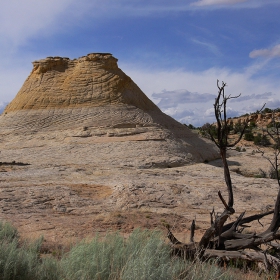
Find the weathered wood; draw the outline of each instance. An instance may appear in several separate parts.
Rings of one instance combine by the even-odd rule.
[[[255,235],[253,234],[244,234],[237,232],[237,228],[243,217],[245,213],[244,211],[226,232],[225,230],[221,235],[219,241],[220,239],[220,247],[225,247],[224,243],[228,240],[235,239],[248,239],[253,237]]]
[[[246,250],[240,251],[235,251],[219,250],[207,249],[206,251],[205,249],[204,257],[209,259],[212,258],[219,258],[227,260],[231,260],[233,259],[238,260],[240,259],[248,261],[256,262],[261,262],[265,264],[267,262],[278,271],[280,271],[280,260],[272,255],[254,251],[244,251]]]
[[[176,245],[179,244],[177,245],[184,244],[178,240],[173,234],[171,231],[169,226],[167,226],[167,230],[168,230],[167,236],[170,241],[173,245]]]
[[[234,201],[233,196],[232,183],[229,169],[228,164],[226,158],[226,149],[221,149],[220,154],[222,159],[224,170],[224,176],[227,187],[228,193],[228,207],[231,208],[233,207]]]
[[[249,118],[245,123],[242,131],[238,139],[233,143],[229,143],[228,139],[229,131],[227,116],[227,111],[226,107],[227,105],[227,101],[231,99],[238,98],[241,94],[237,96],[226,96],[225,91],[226,83],[222,82],[221,87],[219,84],[219,79],[217,82],[218,94],[214,104],[214,111],[216,119],[217,131],[217,139],[212,135],[210,129],[209,131],[210,137],[219,149],[221,158],[223,163],[224,173],[224,178],[227,186],[228,196],[228,204],[227,202],[228,207],[233,208],[234,202],[233,192],[231,178],[229,169],[228,164],[226,158],[226,154],[228,147],[233,147],[241,140],[244,133],[247,125],[249,121]]]
[[[257,235],[257,234],[252,237],[248,238],[239,239],[235,239],[227,240],[224,242],[226,251],[227,250],[237,250],[249,248],[253,248],[259,246],[263,244],[267,244],[272,241],[278,239],[280,239],[280,232],[274,233],[275,232],[270,232],[268,233]]]
[[[193,220],[191,225],[191,229],[190,232],[191,230],[190,238],[190,242],[193,243],[194,241],[195,226],[195,220]]]
[[[266,231],[267,232],[273,232],[277,231],[280,225],[280,189],[279,187],[277,198],[275,204],[273,217],[270,225]],[[279,181],[278,182],[279,184]]]
[[[201,250],[201,252],[203,252],[202,250],[207,248],[208,247],[211,240],[212,239],[220,232],[220,228],[221,229],[228,218],[232,213],[231,211],[225,209],[223,213],[218,217],[217,216],[212,226],[206,230],[199,243],[199,246]]]
[[[243,218],[242,219],[239,224],[241,226],[242,226],[247,223],[249,223],[256,220],[260,220],[262,218],[266,216],[274,213],[274,210],[272,210],[261,214],[257,214],[253,215]],[[225,231],[229,229],[235,222],[231,222],[233,223],[230,223],[224,226],[222,231],[224,232]]]
[[[211,226],[215,223],[214,222],[213,216],[215,216],[214,206],[213,209],[210,213],[210,224]]]

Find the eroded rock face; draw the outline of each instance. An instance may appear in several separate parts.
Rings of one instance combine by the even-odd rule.
[[[250,124],[250,123],[254,123],[258,126],[260,127],[264,127],[268,125],[272,122],[272,115],[276,121],[279,122],[280,118],[280,113],[278,112],[273,113],[275,114],[270,113],[260,114],[253,114],[246,116],[235,118],[229,120],[231,123],[231,120],[233,124],[238,124],[236,123],[242,124],[248,120],[249,118],[249,126]]]
[[[157,108],[141,91],[132,80],[119,69],[117,63],[117,59],[110,54],[90,54],[78,59],[70,60],[69,58],[51,57],[33,62],[33,70],[16,97],[5,109],[6,113],[25,109],[32,110],[40,109],[77,108],[91,107],[121,104],[133,105],[143,110],[157,110]]]
[[[213,144],[193,133],[186,127],[165,114],[150,100],[146,96],[132,80],[118,68],[116,59],[110,54],[91,54],[72,61],[68,58],[52,57],[33,62],[33,70],[14,100],[9,104],[0,118],[0,140],[1,162],[5,163],[0,168],[0,209],[1,218],[11,221],[18,227],[22,235],[31,237],[43,234],[48,242],[62,242],[71,237],[76,238],[115,226],[122,227],[122,223],[116,225],[115,212],[124,211],[130,214],[131,221],[125,225],[133,228],[142,218],[141,209],[158,217],[154,223],[155,227],[164,216],[168,223],[173,221],[173,214],[179,215],[186,205],[195,203],[196,191],[191,195],[182,176],[193,164],[217,158],[218,154]],[[8,164],[15,161],[24,165]],[[194,188],[199,188],[198,182],[194,182]],[[139,216],[135,221],[134,214]]]

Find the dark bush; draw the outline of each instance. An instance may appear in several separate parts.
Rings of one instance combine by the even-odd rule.
[[[208,123],[205,124],[201,127],[200,132],[202,136],[211,139],[210,135],[211,133],[212,137],[217,138],[217,130],[216,126],[212,125]]]
[[[280,173],[280,170],[278,170],[278,171],[271,166],[270,170],[269,171],[269,178],[272,179],[277,179],[277,171],[279,176]]]
[[[249,127],[251,129],[257,127],[256,123],[253,121],[251,121]]]
[[[237,122],[234,126],[233,130],[235,134],[236,133],[241,133],[246,125],[245,123]]]
[[[191,124],[189,124],[188,127],[190,129],[196,129],[194,128],[196,127]]]
[[[263,135],[259,133],[255,136],[254,137],[254,143],[255,145],[268,146],[270,143],[266,135]]]
[[[269,108],[264,108],[266,109],[263,109],[262,113],[266,113],[264,114],[268,113],[272,113],[273,110]]]
[[[248,132],[244,134],[244,139],[247,141],[254,141],[254,136],[252,132]]]

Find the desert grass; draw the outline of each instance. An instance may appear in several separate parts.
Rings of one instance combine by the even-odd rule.
[[[247,279],[271,279],[267,274],[266,278],[248,278],[241,274],[236,274],[234,270],[224,269],[215,264],[196,262],[188,262],[171,255],[170,246],[166,244],[165,239],[160,231],[143,230],[137,229],[126,239],[117,232],[108,234],[102,238],[97,234],[93,240],[84,240],[73,246],[68,252],[64,253],[58,258],[51,256],[41,256],[40,251],[43,239],[42,238],[32,243],[23,243],[19,241],[19,237],[17,231],[8,223],[0,222],[0,280],[30,279],[37,280],[106,280],[130,280],[134,279],[143,280],[177,280],[181,279],[196,280],[214,280],[219,279],[224,280]]]

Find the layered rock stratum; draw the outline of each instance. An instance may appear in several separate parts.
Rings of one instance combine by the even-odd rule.
[[[35,238],[43,235],[49,247],[74,242],[80,238],[93,235],[97,232],[118,229],[127,232],[138,226],[150,227],[160,227],[167,222],[181,231],[187,230],[190,222],[194,217],[201,221],[200,227],[208,226],[208,213],[214,206],[222,208],[216,194],[218,190],[225,190],[221,165],[219,161],[214,161],[218,156],[217,150],[212,144],[162,112],[117,65],[117,59],[106,53],[93,53],[74,60],[58,57],[51,57],[33,62],[33,69],[15,98],[6,108],[0,118],[0,207],[0,219],[8,220],[16,226],[23,237]],[[271,207],[277,186],[271,181],[264,179],[245,178],[238,173],[233,178],[241,210],[249,208],[253,212],[258,210],[253,200],[264,192],[264,185],[269,187],[264,203],[266,207]],[[250,161],[250,167],[257,171],[260,165],[264,169],[261,155],[249,153],[247,158],[242,154],[242,160]],[[241,154],[233,154],[230,164],[233,171],[244,166],[238,162]],[[255,194],[251,194],[251,186],[254,182],[258,186]],[[256,159],[257,165],[251,164]]]

